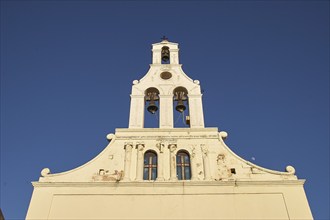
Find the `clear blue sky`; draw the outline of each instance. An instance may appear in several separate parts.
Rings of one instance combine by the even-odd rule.
[[[203,98],[206,127],[216,127],[229,133],[227,143],[232,150],[242,157],[264,167],[283,171],[288,164],[295,167],[299,178],[306,179],[305,189],[315,219],[329,219],[329,1],[123,1],[78,1],[1,1],[1,207],[7,219],[21,219],[25,217],[32,191],[31,181],[37,181],[43,167],[49,167],[53,173],[64,171],[74,168],[92,159],[107,145],[106,134],[114,132],[115,128],[126,128],[128,123],[131,82],[140,78],[147,72],[151,59],[151,44],[157,42],[165,34],[171,41],[180,43],[180,56],[184,71],[192,78],[200,80],[204,93]]]

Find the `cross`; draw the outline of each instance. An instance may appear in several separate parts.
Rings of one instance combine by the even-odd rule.
[[[161,40],[165,41],[164,40],[168,41],[168,38],[165,36],[164,35],[161,39]]]

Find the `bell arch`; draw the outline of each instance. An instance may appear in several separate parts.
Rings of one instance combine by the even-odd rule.
[[[149,87],[149,88],[145,90],[144,96],[145,104],[145,110],[144,127],[158,127],[159,123],[159,114],[158,114],[160,98],[159,100],[159,91],[157,88],[153,87]]]
[[[161,63],[164,64],[169,64],[170,62],[170,48],[167,46],[163,46],[161,50]]]
[[[174,127],[190,127],[189,109],[188,92],[188,91],[185,87],[179,86],[173,90],[173,106],[175,106],[175,108],[173,110],[174,120],[174,124],[173,122]]]

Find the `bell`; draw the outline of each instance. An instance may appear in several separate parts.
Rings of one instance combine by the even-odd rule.
[[[186,109],[186,107],[183,102],[181,98],[180,100],[178,100],[176,108],[177,111],[181,113]]]
[[[167,62],[169,59],[169,52],[170,54],[169,49],[168,47],[163,47],[161,54],[162,61]]]
[[[149,103],[148,108],[147,106],[147,110],[152,114],[155,114],[158,109],[157,105],[155,105],[155,103],[152,99]]]

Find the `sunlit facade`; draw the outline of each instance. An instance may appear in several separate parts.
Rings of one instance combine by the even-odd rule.
[[[213,127],[205,127],[200,81],[191,79],[185,74],[179,61],[179,48],[177,43],[170,42],[165,38],[160,42],[152,45],[152,62],[146,76],[132,82],[129,123],[128,128],[116,129],[115,133],[106,135],[109,143],[102,152],[93,159],[80,167],[61,173],[52,174],[48,168],[43,169],[39,181],[33,182],[34,189],[26,219],[176,219],[237,219],[246,220],[313,219],[303,187],[305,180],[298,179],[292,166],[287,166],[285,171],[276,171],[264,168],[245,160],[234,153],[225,143],[228,134]],[[146,128],[145,123],[151,115],[159,124],[152,128]],[[177,125],[177,120],[181,122],[180,126]]]

